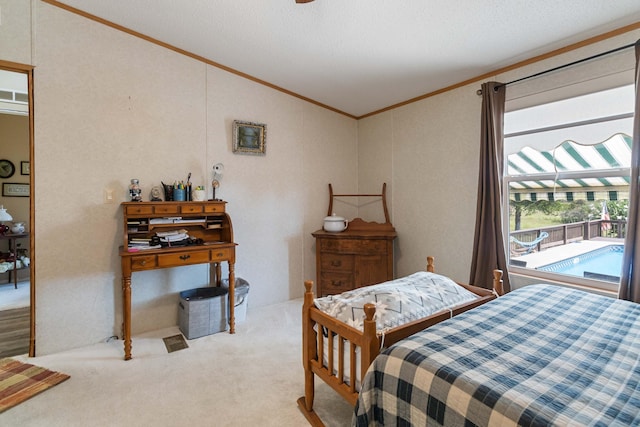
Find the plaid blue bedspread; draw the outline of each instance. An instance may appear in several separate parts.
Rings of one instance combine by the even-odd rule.
[[[392,346],[376,358],[364,379],[353,421],[354,426],[417,426],[434,425],[457,426],[640,426],[640,305],[567,288],[548,285],[530,285],[434,326]]]

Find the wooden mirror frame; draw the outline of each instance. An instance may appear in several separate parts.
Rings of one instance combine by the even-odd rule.
[[[30,187],[29,212],[29,230],[30,234],[29,243],[30,250],[29,254],[30,260],[30,323],[29,357],[35,357],[36,353],[35,346],[35,306],[36,302],[35,291],[36,288],[35,267],[36,258],[35,253],[35,206],[34,175],[35,170],[34,165],[34,107],[33,103],[34,99],[33,92],[33,74],[34,66],[23,64],[0,60],[0,69],[8,71],[26,74],[28,82],[29,116],[29,156],[30,166],[29,183]]]

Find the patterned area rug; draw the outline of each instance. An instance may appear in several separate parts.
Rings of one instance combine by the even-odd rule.
[[[0,413],[68,379],[69,375],[64,374],[48,370],[44,368],[21,362],[8,358],[4,358],[0,360]]]

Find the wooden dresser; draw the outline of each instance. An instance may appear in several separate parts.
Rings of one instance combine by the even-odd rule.
[[[352,230],[348,228],[346,231],[338,233],[327,232],[321,229],[311,234],[316,238],[316,258],[317,284],[316,295],[323,296],[340,293],[360,287],[393,279],[393,242],[396,237],[395,231],[380,231]]]
[[[316,243],[316,295],[320,297],[339,293],[361,287],[393,279],[394,271],[394,253],[393,249],[394,241],[397,236],[394,228],[390,222],[386,204],[386,184],[383,185],[382,194],[334,194],[330,183],[329,186],[330,199],[328,215],[332,213],[334,197],[381,197],[386,223],[369,222],[356,218],[350,221],[346,230],[341,232],[329,232],[322,230],[318,230],[313,233]]]

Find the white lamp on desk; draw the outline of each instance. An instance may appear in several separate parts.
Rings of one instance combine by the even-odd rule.
[[[9,227],[3,223],[6,221],[11,221],[14,219],[13,218],[1,204],[0,207],[0,234],[5,234],[8,230],[9,232]]]

